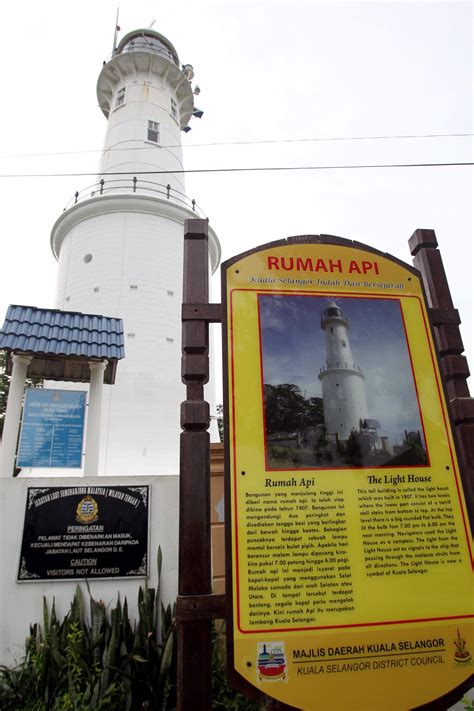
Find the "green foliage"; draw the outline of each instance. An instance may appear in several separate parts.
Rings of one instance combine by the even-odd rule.
[[[241,694],[237,693],[231,689],[228,683],[225,668],[225,631],[223,623],[216,622],[213,627],[212,650],[212,671],[213,689],[212,694],[213,698],[212,711],[258,711],[261,707],[256,705]]]
[[[345,458],[347,463],[352,466],[362,466],[366,461],[366,459],[370,451],[370,440],[368,436],[360,432],[352,430],[345,446]]]
[[[138,592],[138,621],[132,626],[129,619],[127,600],[122,604],[119,596],[115,606],[109,613],[102,601],[96,601],[89,592],[89,614],[87,614],[83,594],[78,584],[69,612],[61,622],[56,616],[54,599],[50,610],[45,598],[43,606],[43,625],[34,624],[26,641],[25,656],[20,665],[14,669],[0,667],[0,708],[4,711],[21,709],[27,711],[127,711],[131,709],[154,709],[161,711],[174,710],[176,703],[176,652],[175,605],[164,607],[159,601],[159,585],[161,573],[161,549],[158,555],[158,594],[146,584]]]
[[[474,711],[474,698],[469,699],[468,695],[462,698],[462,702],[464,706],[464,711]]]
[[[315,426],[324,422],[322,398],[313,397],[305,398],[299,387],[293,384],[286,383],[277,385],[265,385],[265,418],[267,435],[279,432],[296,432],[308,426]]]
[[[113,609],[108,610],[102,601],[93,599],[86,580],[89,602],[88,612],[81,586],[77,587],[68,613],[61,622],[57,617],[54,599],[50,608],[43,597],[43,621],[30,626],[23,661],[15,668],[0,667],[0,710],[5,711],[132,711],[144,709],[151,711],[172,711],[176,708],[177,674],[176,605],[164,607],[160,602],[160,586],[162,563],[161,548],[158,552],[158,583],[156,591],[145,583],[138,591],[138,621],[132,626],[129,619],[127,599],[122,604],[119,596]],[[225,671],[225,635],[223,623],[217,624],[213,631],[212,664],[213,694],[212,710],[217,711],[256,711],[259,707],[229,687]]]
[[[418,432],[412,432],[410,433],[405,433],[404,446],[406,447],[412,461],[417,464],[427,464],[427,455],[422,443],[420,433]]]
[[[224,441],[224,425],[223,412],[224,408],[222,404],[218,404],[216,407],[218,432],[219,432],[219,439],[221,443]]]
[[[5,351],[0,351],[0,435],[3,431],[3,428],[6,408],[10,377],[6,375],[6,367],[7,355]]]

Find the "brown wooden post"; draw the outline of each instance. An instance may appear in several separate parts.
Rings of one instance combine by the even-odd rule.
[[[421,272],[430,308],[430,315],[434,330],[436,345],[450,413],[468,511],[472,528],[474,528],[474,398],[470,397],[468,385],[466,381],[469,376],[469,368],[466,358],[462,355],[464,348],[459,329],[460,320],[458,311],[454,308],[436,237],[434,230],[417,229],[409,240],[410,252],[414,256],[413,264]]]
[[[182,379],[186,387],[186,398],[181,407],[180,479],[179,577],[177,607],[178,647],[177,711],[209,711],[212,707],[211,648],[211,619],[225,619],[225,595],[212,593],[210,506],[210,440],[208,430],[210,422],[209,404],[204,401],[204,386],[209,376],[209,323],[222,322],[222,304],[209,304],[208,237],[208,220],[194,219],[185,222],[183,284],[182,329]],[[273,711],[285,711],[292,708],[260,694],[264,707]]]
[[[209,405],[204,400],[204,384],[208,381],[209,369],[208,344],[208,322],[204,319],[183,320],[182,341],[182,379],[186,386],[186,398],[181,407],[180,472],[179,584],[178,611],[178,711],[209,711],[212,706],[211,651],[211,622],[199,615],[199,597],[212,593],[210,531],[210,496]],[[208,258],[208,220],[193,219],[185,222],[183,303],[192,309],[194,304],[207,304],[209,291]],[[185,620],[187,596],[198,596],[190,606],[196,608],[196,619],[190,616]]]

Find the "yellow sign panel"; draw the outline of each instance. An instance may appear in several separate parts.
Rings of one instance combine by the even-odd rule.
[[[417,272],[390,258],[349,246],[325,243],[274,244],[225,265],[228,370],[230,515],[232,587],[232,623],[234,668],[244,679],[268,695],[300,709],[359,709],[363,711],[412,708],[444,695],[464,682],[474,671],[472,548],[456,456],[421,284]]]

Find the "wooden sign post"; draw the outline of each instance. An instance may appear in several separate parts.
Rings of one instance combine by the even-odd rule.
[[[472,685],[473,628],[472,555],[468,518],[473,500],[474,409],[465,380],[468,372],[457,327],[460,318],[453,307],[433,231],[417,230],[409,242],[418,270],[362,244],[325,236],[288,238],[234,257],[223,265],[223,304],[208,304],[207,221],[194,219],[186,224],[183,320],[183,379],[188,391],[182,410],[180,507],[180,562],[178,612],[178,709],[211,709],[210,620],[227,616],[228,675],[232,685],[269,709],[337,709],[343,707],[445,709]],[[208,374],[208,324],[224,317],[224,394],[226,481],[226,597],[212,594],[209,519],[209,412],[202,393]]]
[[[210,484],[209,405],[204,399],[204,386],[209,376],[209,322],[220,321],[220,305],[209,305],[208,250],[208,220],[186,220],[184,242],[184,275],[182,321],[182,379],[186,386],[186,398],[181,407],[180,480],[179,579],[179,594],[177,602],[178,642],[178,698],[177,707],[179,711],[208,711],[211,707],[212,690],[211,669],[211,619],[224,616],[224,597],[212,595],[210,522]]]

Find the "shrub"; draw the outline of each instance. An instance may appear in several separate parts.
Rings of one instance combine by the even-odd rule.
[[[89,598],[89,613],[87,614],[82,590],[78,584],[69,612],[61,622],[57,617],[54,599],[50,609],[43,597],[43,624],[30,625],[30,633],[25,644],[25,654],[21,663],[13,669],[0,665],[0,710],[5,711],[122,711],[145,709],[149,711],[172,711],[176,708],[177,674],[176,605],[164,607],[160,600],[160,585],[162,558],[160,548],[158,554],[158,584],[156,592],[145,583],[138,591],[138,620],[132,625],[129,618],[127,599],[122,604],[119,595],[114,608],[109,611],[103,602],[94,599],[86,582]],[[213,693],[212,709],[216,711],[253,711],[259,708],[230,688],[226,679],[223,647],[225,640],[224,627],[216,623],[213,629],[212,665]]]
[[[54,599],[50,610],[43,597],[43,626],[34,624],[26,641],[24,659],[16,668],[0,667],[0,706],[3,711],[22,709],[26,711],[94,711],[98,710],[121,711],[132,709],[174,709],[176,705],[176,652],[175,605],[165,607],[158,601],[162,561],[160,549],[158,555],[158,592],[146,584],[138,592],[138,621],[132,626],[129,618],[127,600],[122,603],[119,595],[115,607],[109,612],[102,601],[96,601],[89,592],[89,615],[86,615],[83,594],[78,584],[69,612],[61,622],[56,615]]]

